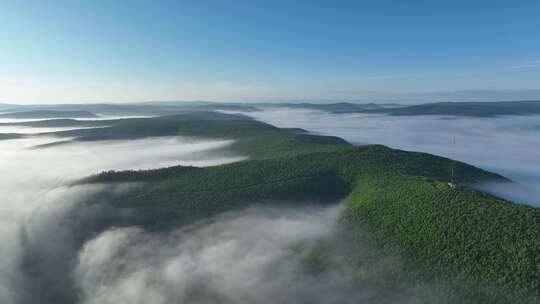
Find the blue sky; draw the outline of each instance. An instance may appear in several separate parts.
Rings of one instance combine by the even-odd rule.
[[[60,102],[119,102],[161,100],[269,101],[276,100],[346,100],[368,101],[483,100],[540,98],[540,0],[476,1],[388,1],[268,1],[118,1],[2,0],[0,8],[0,102],[27,103]]]

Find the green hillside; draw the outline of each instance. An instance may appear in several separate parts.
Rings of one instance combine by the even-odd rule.
[[[539,295],[540,287],[540,229],[540,210],[530,207],[511,203],[466,187],[450,188],[444,183],[422,177],[392,175],[369,176],[365,175],[360,178],[349,198],[349,202],[342,216],[343,221],[361,234],[368,230],[382,246],[397,248],[414,261],[416,268],[421,266],[435,271],[437,275],[449,278],[460,274],[472,282],[483,282],[493,286],[502,286],[521,295]],[[459,288],[469,287],[468,292],[475,292],[478,286],[465,284]],[[502,297],[492,289],[485,296]]]
[[[296,156],[280,157],[246,161],[225,165],[206,168],[183,167],[181,166],[155,170],[141,171],[106,172],[86,179],[87,183],[134,182],[146,182],[120,199],[115,200],[116,205],[126,208],[144,208],[144,222],[151,225],[168,226],[169,219],[176,223],[184,224],[200,218],[209,216],[254,202],[281,200],[332,202],[348,195],[360,174],[378,175],[381,171],[398,175],[421,175],[440,180],[449,179],[450,169],[447,159],[421,153],[411,153],[387,148],[383,146],[368,146],[356,148],[342,148],[338,151],[331,152],[305,153]],[[503,178],[462,163],[456,163],[456,171],[460,182],[474,182],[488,180]]]
[[[59,116],[59,112],[76,114],[84,112],[115,116],[159,116],[194,112],[220,110],[246,112],[254,112],[274,108],[305,109],[323,111],[336,114],[343,113],[377,113],[393,115],[449,115],[479,117],[494,117],[500,115],[540,115],[540,101],[518,101],[482,102],[435,102],[413,105],[406,105],[391,103],[355,103],[351,102],[317,103],[304,102],[298,103],[287,102],[277,103],[232,103],[210,102],[156,102],[121,104],[73,104],[51,105],[31,105],[21,106],[7,105],[3,108],[0,104],[0,109],[14,111],[7,115],[28,116],[23,118],[61,118],[84,117],[88,116],[64,115]],[[35,117],[28,117],[33,111]],[[52,115],[55,111],[57,115]]]
[[[329,136],[316,136],[308,134],[302,130],[281,129],[252,119],[246,116],[225,114],[214,112],[187,112],[182,114],[149,118],[139,118],[108,120],[104,121],[107,125],[106,127],[87,129],[80,129],[48,133],[43,134],[63,138],[69,138],[73,141],[87,141],[133,139],[139,139],[163,136],[180,136],[207,139],[232,139],[236,142],[229,148],[233,152],[248,155],[254,158],[263,158],[333,150],[351,145],[341,138]]]
[[[382,108],[384,106],[373,103],[365,103],[363,104],[346,102],[328,103],[314,103],[305,102],[301,103],[256,103],[255,105],[261,108],[280,108],[301,109],[305,109],[323,111],[334,113],[340,113],[363,112],[369,110]]]
[[[36,119],[59,118],[94,118],[98,116],[90,112],[86,111],[66,111],[44,110],[29,110],[27,111],[22,111],[0,114],[0,118],[26,119]]]
[[[61,119],[56,119],[34,120],[30,121],[14,122],[0,123],[0,126],[19,126],[40,128],[51,127],[88,127],[103,126],[110,125],[115,120],[79,120],[67,118],[59,118]]]
[[[303,204],[307,203],[328,204],[345,198],[346,206],[341,217],[344,227],[362,239],[367,235],[383,249],[391,248],[403,256],[407,266],[392,270],[397,277],[424,278],[446,282],[451,293],[461,295],[476,302],[493,303],[510,303],[520,296],[540,296],[540,234],[540,214],[537,209],[508,202],[475,190],[467,186],[482,181],[506,180],[500,176],[463,163],[424,153],[401,151],[378,145],[352,147],[339,138],[308,135],[298,130],[281,129],[237,115],[193,113],[170,117],[129,122],[149,127],[141,132],[145,134],[162,134],[152,129],[152,122],[158,122],[155,128],[162,130],[173,127],[177,135],[235,139],[234,152],[250,156],[249,160],[230,164],[205,168],[184,167],[180,166],[154,170],[140,171],[106,172],[84,179],[83,183],[102,183],[135,182],[136,186],[129,191],[116,197],[111,204],[124,210],[131,210],[133,215],[129,225],[137,224],[151,230],[165,230],[181,226],[228,211],[256,204]],[[95,133],[113,138],[126,136],[128,127],[121,125],[105,132],[100,129]],[[455,169],[455,181],[460,185],[454,190],[447,185],[453,165]],[[363,252],[350,252],[350,258],[361,257]],[[91,140],[87,136],[84,131],[79,140]],[[358,274],[363,273],[361,267],[354,266]]]

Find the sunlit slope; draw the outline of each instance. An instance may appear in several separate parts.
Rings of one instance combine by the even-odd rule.
[[[130,192],[114,201],[116,205],[141,211],[143,224],[151,226],[167,226],[173,224],[184,224],[200,218],[257,202],[284,200],[326,202],[333,201],[346,197],[355,186],[360,175],[377,176],[383,173],[394,175],[415,176],[424,176],[439,180],[448,180],[451,168],[451,160],[423,153],[406,152],[381,146],[374,146],[340,148],[335,151],[327,152],[305,153],[294,156],[288,156],[251,160],[225,165],[205,168],[177,167],[144,171],[107,172],[87,178],[84,182],[97,183],[130,182],[143,182]],[[455,162],[456,181],[464,183],[471,183],[498,179],[502,177],[463,163]]]
[[[451,277],[458,274],[464,274],[474,281],[486,282],[506,287],[520,294],[540,294],[540,209],[511,203],[466,187],[449,188],[446,184],[423,177],[380,175],[362,175],[350,195],[347,206],[343,213],[343,220],[360,233],[370,232],[383,246],[396,247],[420,265],[436,270],[436,274]]]

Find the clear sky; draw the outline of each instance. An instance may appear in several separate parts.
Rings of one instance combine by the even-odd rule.
[[[119,102],[161,100],[269,101],[278,100],[453,100],[540,99],[540,0],[465,0],[405,0],[349,1],[329,0],[239,1],[231,0],[157,1],[117,0],[0,0],[0,102],[23,103],[66,102]]]

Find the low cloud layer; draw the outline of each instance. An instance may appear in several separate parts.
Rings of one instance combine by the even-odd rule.
[[[4,244],[0,254],[0,297],[2,303],[10,304],[27,303],[72,303],[79,295],[70,273],[76,262],[78,251],[86,239],[91,239],[105,220],[127,216],[122,210],[107,210],[102,207],[80,204],[104,190],[104,186],[68,186],[72,181],[103,170],[144,169],[175,165],[189,165],[204,166],[222,164],[245,159],[222,151],[233,141],[225,140],[199,140],[175,137],[166,137],[126,141],[81,142],[38,149],[31,148],[37,145],[54,142],[55,138],[38,137],[0,141],[0,198],[0,243]],[[108,188],[107,191],[122,191],[126,184]]]
[[[448,303],[461,303],[442,289],[427,282],[412,282],[395,274],[402,266],[397,256],[372,249],[367,243],[353,248],[324,242],[334,238],[336,218],[340,207],[254,208],[229,213],[176,230],[165,232],[149,232],[135,227],[111,228],[110,224],[130,219],[130,211],[113,209],[105,204],[89,205],[83,203],[103,192],[123,191],[131,185],[106,186],[100,185],[68,186],[73,180],[105,170],[144,169],[175,165],[209,166],[241,160],[245,157],[223,152],[233,142],[228,140],[200,140],[177,137],[164,137],[125,141],[78,142],[38,149],[32,147],[58,140],[44,136],[0,141],[0,243],[7,244],[0,252],[0,300],[5,304],[62,303],[106,304],[111,303],[206,303],[430,303],[443,300]],[[439,117],[397,117],[358,115],[336,115],[313,111],[278,110],[249,113],[259,119],[285,127],[302,127],[314,132],[341,136],[354,143],[380,143],[403,149],[418,150],[455,157],[508,175],[524,183],[509,185],[483,185],[488,190],[507,191],[506,196],[528,193],[524,188],[512,189],[528,183],[528,189],[537,190],[540,159],[533,148],[540,147],[533,119],[450,119]],[[352,274],[346,265],[318,268],[314,272],[309,266],[309,257],[322,243],[335,250],[334,263],[342,258],[362,258],[362,271]],[[449,145],[454,134],[458,142],[455,152]],[[106,203],[107,197],[98,197]]]
[[[336,207],[328,209],[306,209],[296,210],[254,209],[232,213],[216,218],[212,222],[166,234],[150,234],[135,228],[118,229],[106,231],[87,243],[79,254],[76,277],[84,292],[83,303],[136,303],[155,304],[178,303],[290,303],[295,299],[302,303],[355,303],[358,299],[353,290],[350,277],[330,270],[315,276],[308,275],[302,272],[302,260],[311,248],[309,244],[330,234],[338,211]]]
[[[165,137],[125,141],[77,142],[37,149],[33,147],[58,140],[46,137],[27,138],[0,141],[0,198],[0,242],[7,245],[0,252],[0,299],[5,304],[71,303],[98,304],[229,303],[416,303],[421,295],[427,303],[440,296],[439,290],[427,284],[396,280],[394,272],[401,267],[396,257],[372,250],[369,246],[346,248],[350,242],[335,243],[336,222],[341,206],[325,207],[310,206],[287,208],[280,204],[276,208],[258,207],[229,213],[172,231],[151,232],[127,225],[132,215],[129,210],[116,209],[105,203],[112,197],[103,194],[126,190],[130,185],[85,185],[69,186],[71,181],[103,170],[142,169],[181,164],[204,166],[238,161],[245,158],[224,152],[232,142],[228,140],[199,140],[176,137]],[[362,276],[355,276],[341,259],[364,256]],[[331,261],[320,260],[319,254],[325,255],[333,251]],[[97,200],[101,204],[85,204]]]
[[[397,304],[410,303],[462,303],[458,296],[449,293],[444,284],[418,280],[411,280],[399,271],[404,267],[399,257],[375,247],[367,242],[359,243],[358,234],[353,239],[336,224],[341,206],[319,207],[312,206],[289,208],[282,207],[254,207],[246,210],[230,212],[186,228],[167,233],[151,233],[135,228],[125,228],[108,230],[86,243],[79,253],[75,273],[75,280],[82,291],[81,302],[87,304],[131,303],[150,304],[183,303],[189,304],[308,303],[318,304],[377,303]]]
[[[438,116],[397,116],[358,114],[332,114],[319,111],[278,108],[259,112],[250,112],[246,114],[262,121],[282,127],[300,127],[315,133],[340,136],[354,144],[383,144],[394,148],[431,153],[457,159],[506,176],[519,183],[519,185],[500,185],[496,184],[482,185],[482,189],[518,202],[540,206],[540,166],[540,132],[538,128],[540,116],[509,116],[494,118],[448,117]],[[452,145],[453,136],[456,138],[456,146]],[[528,189],[525,193],[521,189]]]
[[[474,186],[481,190],[486,192],[506,199],[511,201],[520,203],[525,204],[536,207],[540,207],[540,182],[538,180],[530,182],[522,181],[512,183],[485,183]]]

